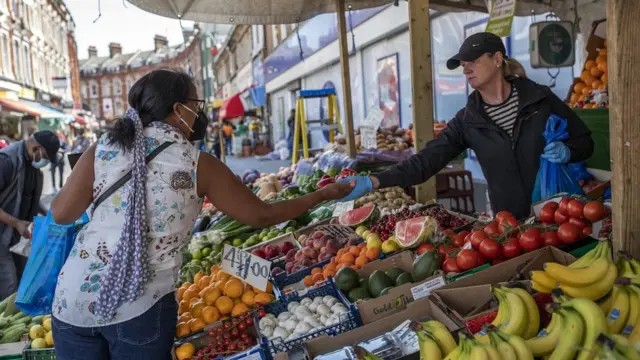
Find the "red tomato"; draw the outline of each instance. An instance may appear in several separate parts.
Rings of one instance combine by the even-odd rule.
[[[430,251],[434,249],[434,245],[429,243],[423,243],[417,248],[416,252],[419,256],[420,255],[428,251]]]
[[[518,239],[514,238],[511,238],[511,240],[504,244],[503,243],[502,250],[502,254],[504,258],[509,259],[514,258],[520,255],[521,254],[521,250]]]
[[[554,215],[554,219],[555,223],[560,225],[565,223],[568,221],[569,217],[563,213],[562,213],[560,209],[558,209],[555,213]]]
[[[505,218],[499,225],[499,230],[501,234],[506,234],[508,235],[514,232],[519,225],[518,221],[515,218],[511,217],[509,218]]]
[[[478,250],[482,256],[490,260],[498,259],[501,255],[501,247],[499,243],[492,239],[486,237],[481,243]]]
[[[454,236],[455,235],[456,235],[454,231],[452,230],[444,230],[442,233],[445,235],[450,238]]]
[[[452,258],[448,258],[443,264],[442,266],[442,270],[446,273],[458,273],[462,272],[462,270],[457,264],[456,259]]]
[[[575,226],[582,231],[588,224],[582,219],[573,217],[571,217],[568,221],[568,223],[573,225]]]
[[[498,228],[498,224],[494,221],[495,222],[491,222],[485,226],[483,230],[487,235],[492,236],[496,236],[500,235],[499,229]]]
[[[561,244],[555,231],[547,231],[543,233],[542,232],[541,238],[542,236],[542,241],[545,246],[550,246],[559,247]]]
[[[540,211],[538,217],[540,221],[544,224],[552,224],[555,222],[554,217],[554,215],[556,211],[552,206],[547,206],[545,205]]]
[[[449,254],[454,248],[452,246],[448,245],[440,245],[437,250],[441,258],[442,259],[446,258]]]
[[[484,265],[486,262],[486,260],[479,252],[477,256],[478,260],[478,264],[477,265],[478,267]]]
[[[484,240],[488,238],[487,234],[484,231],[480,230],[477,230],[473,231],[470,238],[470,242],[473,248],[477,250],[482,242]]]
[[[581,218],[583,215],[583,211],[584,205],[583,203],[579,201],[574,199],[569,202],[567,206],[567,212],[570,217]]]
[[[463,234],[460,234],[453,236],[452,241],[453,239],[453,244],[457,247],[461,247],[464,245],[465,241],[464,236],[461,235]]]
[[[465,243],[470,242],[471,237],[472,233],[470,233],[466,235],[464,239],[464,241]]]
[[[580,237],[582,233],[580,229],[579,229],[574,225],[569,223],[565,223],[559,226],[557,233],[558,239],[565,244],[570,244],[576,242]]]
[[[474,268],[478,266],[478,254],[475,250],[469,249],[462,249],[456,257],[456,265],[463,270],[469,270]]]
[[[513,216],[510,212],[506,211],[501,211],[497,213],[495,217],[495,221],[499,223],[503,221],[502,220],[506,218],[513,217]]]
[[[571,200],[571,198],[562,198],[560,202],[559,201],[558,212],[559,210],[561,214],[568,215],[568,212],[567,207],[569,203]]]
[[[606,214],[605,206],[601,203],[597,201],[591,201],[584,205],[583,214],[586,219],[592,222],[598,221],[604,218]]]
[[[526,251],[533,251],[538,249],[542,246],[541,231],[538,229],[532,228],[525,231],[519,238],[518,242],[521,248]]]
[[[592,233],[593,231],[591,226],[586,226],[586,227],[582,229],[582,234],[586,237],[592,235]]]
[[[547,208],[548,207],[553,209],[554,211],[558,209],[559,205],[557,202],[553,201],[550,201],[544,204],[543,208]]]
[[[467,230],[463,231],[462,230],[459,234],[458,232],[458,235],[463,237],[463,239],[467,237],[466,236],[470,234],[470,231],[466,231]]]

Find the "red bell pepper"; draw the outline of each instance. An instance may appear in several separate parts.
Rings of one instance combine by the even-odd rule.
[[[320,180],[316,185],[317,189],[320,189],[330,184],[336,183],[335,182],[334,178],[328,177]]]

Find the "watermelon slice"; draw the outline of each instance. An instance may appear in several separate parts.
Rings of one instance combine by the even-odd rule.
[[[379,215],[379,211],[375,205],[371,204],[359,208],[348,211],[340,215],[338,219],[339,224],[344,226],[357,227],[362,225],[366,226],[376,221]]]
[[[396,224],[395,233],[396,242],[403,248],[412,248],[423,242],[428,240],[431,236],[435,234],[438,226],[437,220],[429,216],[422,216],[402,221],[401,221]]]

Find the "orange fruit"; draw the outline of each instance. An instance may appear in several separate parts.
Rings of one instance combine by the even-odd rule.
[[[193,317],[190,312],[186,312],[182,314],[178,317],[178,323],[185,322],[187,322],[193,318]]]
[[[202,318],[206,324],[210,324],[216,322],[220,318],[220,314],[217,308],[213,306],[207,306],[202,309]]]
[[[206,305],[204,302],[200,301],[197,302],[191,305],[190,310],[191,315],[192,313],[193,318],[197,318],[201,317],[202,313],[202,311]]]
[[[211,266],[210,271],[212,277],[215,277],[212,275],[215,275],[220,269],[218,265],[215,264]]]
[[[366,257],[370,260],[372,261],[378,258],[380,254],[380,250],[377,248],[371,248],[367,250]]]
[[[589,74],[585,76],[584,81],[586,85],[590,87],[593,82],[593,81],[597,80],[590,74]]]
[[[229,279],[230,275],[223,271],[218,271],[215,277],[216,281],[227,280]]]
[[[193,357],[195,353],[195,348],[193,344],[189,343],[186,343],[181,345],[175,349],[175,353],[178,360],[182,360],[189,359]]]
[[[369,261],[365,254],[364,256],[359,256],[355,261],[355,265],[360,266],[366,265],[365,264]]]
[[[189,302],[185,300],[181,300],[183,301],[180,301],[178,309],[178,314],[182,314],[189,311]]]
[[[324,270],[331,270],[335,271],[336,269],[336,265],[332,263],[328,263],[330,264],[325,265]]]
[[[592,87],[595,91],[595,89],[599,89],[602,84],[601,80],[596,80],[592,83]]]
[[[583,89],[587,86],[584,83],[580,82],[579,82],[574,85],[574,92],[578,94],[581,94]]]
[[[322,269],[317,267],[315,268],[313,268],[311,272],[311,275],[317,274],[322,272]]]
[[[275,299],[272,295],[265,293],[258,293],[254,298],[254,303],[258,305],[263,305],[267,304],[271,302]]]
[[[193,306],[192,305],[201,301],[200,298],[196,297],[191,299],[190,299],[189,303],[189,307]]]
[[[313,275],[312,274],[312,278],[313,284],[315,284],[321,281],[323,281],[325,280],[323,274],[321,273],[317,273]]]
[[[584,69],[585,68],[587,70],[591,70],[592,67],[596,65],[594,60],[587,60],[585,63]]]
[[[187,282],[186,282],[182,284],[181,287],[182,288],[188,289],[192,284],[193,283]]]
[[[596,67],[593,67],[590,71],[591,75],[597,78],[599,78],[603,73],[603,71]]]
[[[222,295],[220,289],[213,287],[209,287],[207,291],[205,293],[203,297],[203,299],[206,305],[214,305],[216,300]]]
[[[592,88],[590,87],[586,87],[582,90],[582,94],[585,95],[585,96],[590,94],[592,90]]]
[[[205,274],[198,282],[198,287],[201,289],[203,289],[210,285],[210,276],[206,276]]]
[[[599,67],[603,72],[603,74],[600,79],[602,82],[606,84],[608,81],[607,67],[606,63],[604,64],[600,64]]]
[[[198,294],[199,293],[193,290],[189,289],[183,293],[182,300],[186,301],[188,303],[191,299],[196,298],[197,298]]]
[[[309,275],[304,277],[303,282],[306,287],[309,287],[313,285],[313,276],[311,275]]]
[[[334,277],[335,277],[336,273],[336,271],[328,268],[323,271],[323,275],[325,278]]]
[[[349,267],[349,264],[340,263],[342,264],[338,264],[336,268],[336,270],[339,270],[345,267]]]
[[[361,249],[366,247],[366,243],[364,242],[361,243],[356,246]]]
[[[234,299],[240,297],[244,291],[244,287],[243,283],[239,280],[234,278],[235,279],[232,279],[228,280],[224,286],[224,294],[229,297]]]
[[[198,284],[201,278],[205,276],[206,275],[202,272],[199,272],[195,274],[193,283],[196,284]]]
[[[206,325],[206,324],[203,319],[197,318],[193,318],[195,319],[190,320],[188,324],[189,324],[192,333],[203,329]]]
[[[224,285],[226,284],[226,280],[219,280],[221,281],[216,281],[216,282],[213,286],[218,289],[222,292],[224,291]]]
[[[585,109],[590,109],[594,108],[594,104],[593,104],[587,103],[589,104],[584,104],[583,107]]]
[[[350,246],[349,253],[351,254],[355,257],[357,257],[360,253],[360,248],[359,248],[356,246],[352,246],[351,248]]]
[[[355,262],[355,258],[352,254],[348,253],[346,253],[340,258],[340,262],[343,263],[351,265],[352,264]]]
[[[188,322],[181,322],[177,324],[176,331],[176,337],[179,338],[184,337],[190,334],[191,332],[190,326]]]
[[[216,300],[215,305],[221,314],[226,315],[230,314],[233,308],[234,304],[232,299],[226,296],[221,296]]]
[[[244,293],[241,298],[242,303],[243,303],[248,306],[251,307],[254,305],[255,292],[251,290],[249,290]]]
[[[177,294],[176,292],[177,298],[177,300],[180,301],[183,299],[183,296],[187,289],[182,287],[181,287],[177,289]]]
[[[345,254],[345,250],[346,249],[342,248],[340,249],[339,249],[336,255],[336,257],[340,258],[341,256]]]
[[[578,100],[579,102],[583,102],[585,101],[585,97],[584,95],[580,95]]]
[[[197,294],[201,289],[196,285],[198,284],[194,284],[192,285],[187,289],[193,291]]]
[[[273,294],[273,288],[272,284],[268,281],[267,282],[267,286],[266,291],[263,291],[259,289],[252,286],[251,288],[252,288],[255,293],[263,293],[265,292],[269,294]]]
[[[243,303],[238,303],[236,304],[235,304],[232,310],[231,315],[234,316],[240,315],[240,314],[248,312],[249,308],[248,306]]]
[[[579,95],[575,93],[573,93],[570,98],[570,102],[573,103],[577,102]]]

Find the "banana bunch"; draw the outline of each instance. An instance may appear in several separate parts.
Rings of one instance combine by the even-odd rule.
[[[619,335],[610,335],[600,334],[596,340],[597,344],[600,348],[600,351],[598,355],[598,359],[603,360],[640,360],[640,351],[636,347],[635,349],[629,340]]]
[[[537,357],[544,357],[549,360],[593,360],[601,349],[596,340],[600,334],[607,333],[607,321],[601,309],[594,301],[584,298],[567,299],[562,296],[554,297],[554,303],[548,304],[548,310],[552,312],[552,317],[548,326],[539,333],[537,337],[525,341],[527,348]]]
[[[445,360],[533,360],[533,354],[526,345],[525,341],[520,336],[508,334],[500,330],[494,326],[489,325],[482,331],[487,333],[488,342],[484,343],[475,338],[469,338],[462,334],[460,336],[460,342],[458,346]]]
[[[598,245],[574,263],[568,266],[552,262],[544,264],[544,271],[532,271],[530,274],[533,289],[543,293],[551,293],[552,290],[559,287],[568,296],[574,298],[586,298],[595,301],[603,298],[609,294],[613,288],[614,283],[618,275],[617,267],[612,260],[610,248],[607,241],[601,241]]]
[[[412,321],[411,326],[418,338],[420,357],[423,360],[441,360],[449,356],[457,347],[455,340],[445,325],[432,319],[431,321],[421,322]]]
[[[355,346],[354,348],[356,356],[358,360],[382,360],[382,358],[381,358],[369,351],[360,346]]]
[[[498,300],[498,312],[491,324],[502,332],[509,335],[516,335],[524,339],[528,339],[536,336],[540,325],[540,314],[535,300],[529,292],[521,288],[515,287],[511,288],[507,287],[494,287],[490,288],[494,295]],[[475,340],[481,343],[486,344],[490,343],[490,339],[486,331],[482,331],[475,335]]]
[[[627,339],[633,347],[640,351],[640,274],[632,278],[624,277],[617,279],[614,289],[614,299],[607,317],[607,323],[609,327],[609,334],[617,334]]]
[[[625,251],[618,251],[618,259],[617,266],[619,277],[635,278],[635,277],[640,275],[640,261],[633,259],[629,253]]]

